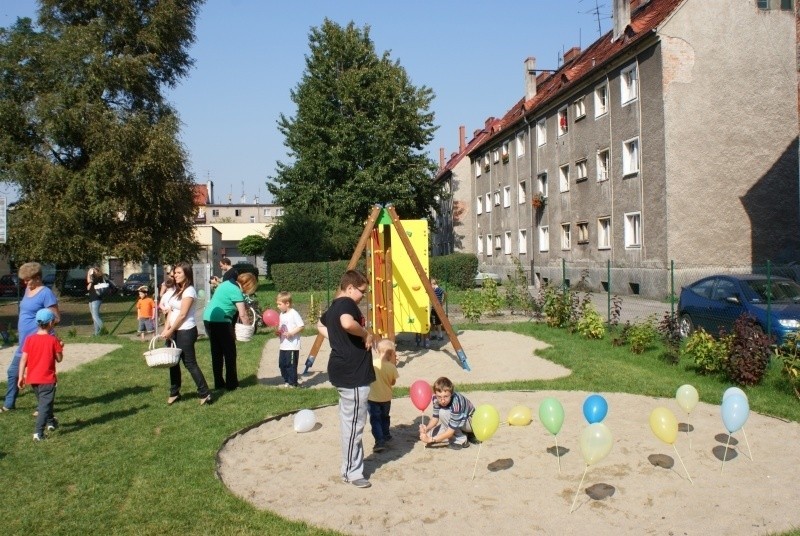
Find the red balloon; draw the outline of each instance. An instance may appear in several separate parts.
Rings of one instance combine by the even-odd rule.
[[[424,380],[417,380],[410,386],[410,398],[415,407],[421,411],[425,410],[431,402],[432,398],[432,390],[430,384]]]
[[[262,319],[265,325],[272,327],[278,326],[279,322],[279,314],[277,311],[270,309],[265,309],[262,315]]]

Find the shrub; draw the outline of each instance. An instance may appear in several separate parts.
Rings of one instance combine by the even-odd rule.
[[[623,300],[621,296],[617,295],[613,295],[611,301],[611,308],[610,312],[609,325],[613,327],[619,325],[621,317],[622,305]]]
[[[531,297],[528,288],[528,283],[526,275],[521,263],[517,257],[512,258],[515,265],[514,274],[508,276],[509,281],[505,288],[505,299],[507,307],[511,310],[512,315],[515,310],[526,313],[532,309],[531,302]]]
[[[448,255],[431,257],[429,261],[430,273],[430,277],[438,280],[441,285],[449,289],[468,289],[473,287],[475,275],[478,269],[478,259],[474,254],[456,253]]]
[[[577,331],[586,338],[593,339],[602,339],[605,334],[605,328],[604,321],[591,302],[587,300],[583,302],[581,316],[577,324]]]
[[[478,322],[483,312],[482,301],[481,295],[473,289],[468,289],[464,295],[461,302],[462,313],[467,320],[471,322]]]
[[[678,364],[680,357],[680,347],[682,340],[678,319],[676,314],[672,313],[665,313],[665,314],[658,326],[658,331],[662,338],[665,348],[662,355],[665,361],[671,364]]]
[[[741,385],[755,385],[761,382],[766,372],[770,357],[770,346],[773,339],[767,335],[755,319],[746,315],[742,315],[735,321],[731,335],[729,355],[726,371],[730,380]]]
[[[320,301],[315,301],[313,293],[312,295],[311,293],[309,306],[307,314],[307,324],[310,326],[315,326],[319,320],[322,312],[321,309],[321,305]]]
[[[789,382],[798,398],[800,398],[800,333],[794,333],[787,336],[783,344],[778,349],[778,354],[782,362],[782,372]]]
[[[728,357],[729,349],[729,342],[727,336],[717,340],[701,328],[697,328],[688,338],[684,350],[684,355],[696,364],[698,373],[705,374],[713,374],[723,371]]]
[[[483,285],[481,291],[481,297],[484,311],[491,316],[497,316],[502,306],[502,299],[499,294],[496,282],[489,278],[483,279]]]
[[[287,263],[271,265],[270,270],[276,290],[305,291],[337,289],[342,274],[346,271],[349,261],[326,261],[323,262]],[[363,258],[355,268],[364,272]]]
[[[546,319],[547,324],[552,327],[557,327],[564,328],[569,327],[572,307],[572,296],[569,289],[557,288],[548,285],[544,287],[543,292],[544,303],[542,309]]]
[[[658,337],[658,333],[653,323],[653,319],[649,318],[641,322],[634,323],[628,331],[627,338],[632,352],[636,354],[640,354],[655,344]]]

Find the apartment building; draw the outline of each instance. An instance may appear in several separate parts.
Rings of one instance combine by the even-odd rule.
[[[572,267],[566,278],[576,282],[584,271],[592,288],[611,288],[612,292],[663,296],[670,262],[727,268],[800,258],[800,192],[798,188],[798,105],[795,6],[786,0],[614,0],[614,29],[583,50],[576,47],[564,53],[563,64],[554,72],[537,72],[534,57],[525,61],[526,95],[500,119],[488,119],[479,139],[464,152],[471,168],[469,193],[474,212],[466,211],[465,224],[474,228],[475,251],[483,268],[504,275],[513,271],[513,256],[529,267],[536,283],[561,279],[563,259]],[[452,179],[456,166],[439,171],[438,180]],[[607,268],[609,261],[615,270],[609,284]]]

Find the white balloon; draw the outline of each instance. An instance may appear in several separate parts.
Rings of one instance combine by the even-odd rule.
[[[299,433],[303,433],[311,431],[314,427],[316,423],[316,418],[314,412],[309,409],[302,409],[294,416],[294,430]]]
[[[743,390],[738,387],[729,387],[724,393],[722,399],[723,403],[730,395],[738,394],[742,396],[747,400],[749,399],[746,394]]]

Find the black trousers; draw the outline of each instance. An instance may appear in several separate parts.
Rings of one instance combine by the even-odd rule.
[[[204,376],[197,363],[195,349],[195,342],[198,336],[198,332],[196,327],[185,330],[178,330],[172,335],[177,348],[182,349],[181,359],[192,377],[197,387],[198,394],[200,398],[205,398],[210,392]],[[180,394],[181,384],[181,377],[180,362],[169,369],[170,379],[170,396],[176,396]]]
[[[204,321],[205,329],[210,343],[212,367],[215,389],[235,390],[239,385],[237,370],[237,354],[234,325],[230,322],[216,322]],[[223,367],[225,372],[223,377]]]

